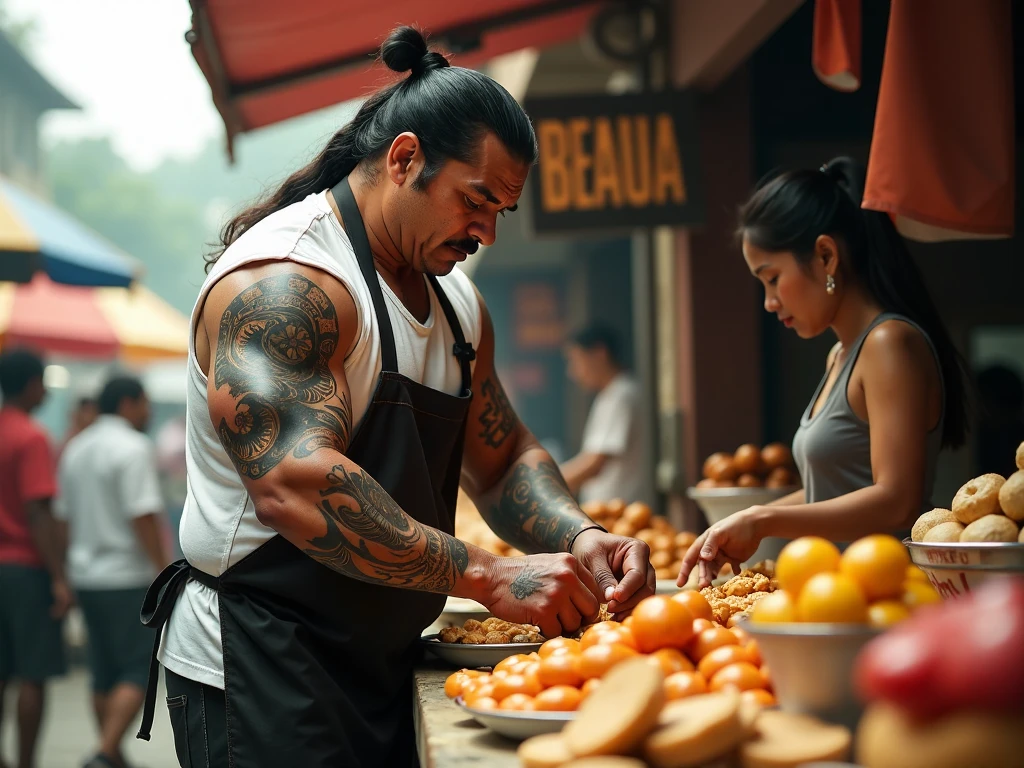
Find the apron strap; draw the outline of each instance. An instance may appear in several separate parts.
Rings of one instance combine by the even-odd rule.
[[[351,241],[366,285],[371,295],[379,328],[382,360],[382,371],[398,373],[397,355],[393,330],[380,285],[364,224],[346,175],[331,191],[342,216],[346,233]]]
[[[459,361],[461,367],[463,395],[470,391],[472,382],[472,376],[470,364],[476,357],[476,352],[471,344],[466,341],[460,321],[440,283],[436,276],[428,274],[428,279],[436,295],[455,340],[453,347],[453,354]]]
[[[143,625],[156,630],[156,634],[150,664],[145,701],[140,729],[136,738],[149,741],[155,713],[155,707],[159,673],[159,663],[157,659],[164,626],[188,580],[194,579],[215,589],[219,589],[219,579],[204,573],[190,566],[186,559],[181,559],[166,567],[157,577],[148,589],[142,606],[140,618]]]

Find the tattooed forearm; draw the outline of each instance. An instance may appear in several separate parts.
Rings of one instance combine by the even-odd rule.
[[[481,384],[481,394],[484,404],[484,408],[480,414],[479,419],[482,429],[479,435],[490,448],[499,448],[516,430],[518,419],[499,381],[495,376],[491,376]]]
[[[223,418],[218,426],[219,437],[241,476],[255,479],[263,476],[291,452],[300,459],[325,446],[341,452],[347,447],[351,431],[351,406],[347,392],[339,393],[328,363],[337,346],[339,333],[336,311],[327,294],[310,281],[296,273],[265,278],[235,297],[221,318],[214,368],[214,384],[218,389],[226,384],[236,401],[233,423]]]
[[[518,600],[523,600],[530,596],[544,585],[537,577],[540,575],[535,571],[529,569],[525,569],[510,583],[509,588],[513,596]]]
[[[486,515],[487,522],[502,539],[525,552],[542,552],[565,551],[572,536],[590,521],[579,509],[569,492],[556,465],[549,459],[544,459],[534,468],[521,461],[515,466],[505,482],[501,497]]]
[[[422,525],[407,515],[372,477],[361,470],[350,471],[338,464],[327,477],[328,486],[319,492],[322,500],[318,509],[326,525],[326,535],[308,540],[309,546],[303,550],[311,558],[341,573],[364,581],[437,593],[450,593],[468,566],[469,552],[464,543],[438,530]]]

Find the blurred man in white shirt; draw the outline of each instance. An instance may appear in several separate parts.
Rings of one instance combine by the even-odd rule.
[[[622,499],[627,502],[646,501],[645,476],[646,437],[640,410],[640,390],[635,380],[623,367],[620,361],[618,340],[613,332],[601,326],[592,326],[574,334],[566,348],[569,378],[586,391],[596,393],[584,429],[580,453],[562,465],[561,469],[571,491],[578,495],[580,501]]]

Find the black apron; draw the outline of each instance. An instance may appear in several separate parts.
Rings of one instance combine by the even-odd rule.
[[[225,678],[229,763],[233,768],[300,766],[307,768],[400,768],[417,765],[413,720],[412,672],[419,655],[418,637],[443,609],[446,596],[361,582],[318,564],[278,534],[217,578],[198,571],[182,560],[166,569],[152,586],[143,609],[143,623],[161,628],[188,577],[218,589]],[[382,370],[373,398],[345,454],[378,482],[409,516],[452,535],[460,476],[465,423],[472,395],[470,362],[475,355],[444,292],[434,277],[428,278],[456,341],[453,352],[461,364],[462,394],[456,397],[427,387],[399,374],[393,333],[365,230],[347,179],[332,189],[374,304],[382,350]],[[156,692],[154,659],[140,738],[148,738]]]

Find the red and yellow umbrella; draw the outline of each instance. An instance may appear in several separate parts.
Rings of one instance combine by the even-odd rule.
[[[130,288],[87,288],[56,283],[38,272],[30,284],[0,283],[0,347],[24,345],[49,353],[81,358],[110,360],[117,358],[127,362],[137,363],[182,356],[188,353],[189,319],[140,284]]]

